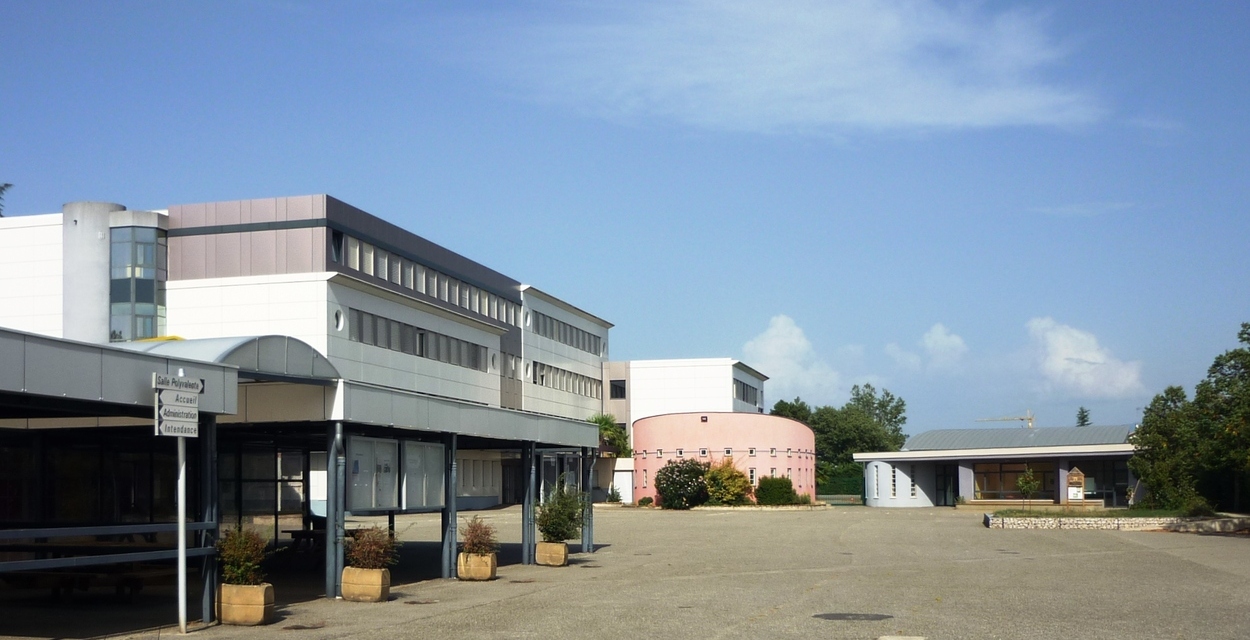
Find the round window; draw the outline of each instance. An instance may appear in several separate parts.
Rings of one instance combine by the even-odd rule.
[[[345,323],[343,313],[340,311],[335,311],[334,315],[335,329],[338,331],[343,331]]]

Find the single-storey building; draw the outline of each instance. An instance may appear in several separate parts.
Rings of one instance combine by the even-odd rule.
[[[1033,499],[1065,504],[1078,493],[1068,491],[1068,473],[1076,468],[1084,474],[1084,486],[1078,491],[1084,502],[1099,501],[1109,507],[1129,505],[1130,489],[1138,483],[1126,465],[1134,450],[1128,440],[1134,426],[1089,426],[1085,427],[933,430],[910,437],[899,452],[854,453],[854,461],[864,463],[866,506],[901,507],[953,506],[958,502],[992,504],[999,501],[1020,501],[1023,497],[1017,487],[1018,476],[1030,468],[1041,485]]]

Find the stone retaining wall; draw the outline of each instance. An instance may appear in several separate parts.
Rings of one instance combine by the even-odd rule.
[[[1042,517],[999,517],[986,513],[983,521],[987,528],[1012,529],[1064,529],[1141,531],[1166,530],[1193,519],[1176,517],[1145,518],[1071,517],[1054,518]]]

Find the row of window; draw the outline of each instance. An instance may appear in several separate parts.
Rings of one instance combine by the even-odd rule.
[[[748,479],[752,486],[758,486],[758,481],[759,477],[756,468],[748,468]],[[643,468],[642,485],[643,489],[648,487],[648,471]],[[787,468],[785,476],[793,481],[793,472],[792,468]],[[769,477],[777,477],[777,468],[770,468],[770,473]],[[797,487],[802,489],[804,480],[800,477]],[[803,470],[799,469],[801,475]]]
[[[487,371],[487,348],[479,345],[355,309],[350,309],[349,330],[349,340],[384,348],[480,371]]]
[[[890,466],[890,483],[889,498],[898,498],[898,472],[897,467]],[[918,490],[916,480],[916,467],[913,463],[909,470],[909,497],[913,499],[918,498]],[[880,466],[874,466],[874,477],[873,498],[880,498],[879,475]]]
[[[601,338],[598,336],[536,311],[532,314],[532,331],[536,334],[589,353],[597,356],[601,354]]]
[[[531,382],[535,384],[591,398],[601,398],[602,390],[602,380],[578,374],[538,362],[533,362]]]
[[[165,311],[165,289],[167,257],[167,240],[165,232],[151,227],[117,227],[110,229],[110,285],[109,289],[110,341],[124,341],[155,337],[164,333]]]
[[[492,460],[457,458],[457,483],[458,493],[462,495],[472,492],[497,492],[501,476],[500,462]]]
[[[342,232],[332,231],[331,260],[348,268],[389,282],[481,315],[515,326],[519,326],[520,305],[477,287],[351,236],[345,236]]]
[[[796,452],[802,458],[806,452],[802,450],[795,450],[791,448],[786,448],[786,457],[793,457]],[[635,450],[635,455],[642,458],[648,458],[648,451],[644,450]],[[709,453],[709,449],[705,448],[699,448],[699,457],[707,457]],[[746,449],[750,458],[756,456],[757,449],[753,447]],[[658,449],[653,452],[656,458],[661,458],[664,456],[664,449]],[[733,456],[734,450],[731,448],[724,448],[724,456],[729,457]],[[684,448],[679,448],[675,450],[676,457],[684,457],[685,452]],[[770,456],[775,457],[778,455],[778,448],[770,448]]]
[[[734,397],[739,400],[755,406],[759,406],[759,390],[755,387],[735,378],[734,380]]]

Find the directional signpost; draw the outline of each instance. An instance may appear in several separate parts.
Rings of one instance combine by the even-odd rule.
[[[186,569],[186,464],[185,441],[186,437],[198,437],[199,416],[198,409],[198,400],[204,389],[204,379],[182,377],[183,372],[180,368],[178,377],[153,372],[152,384],[155,394],[155,436],[177,436],[177,457],[178,471],[177,482],[178,568],[179,622],[181,633],[186,634],[186,607],[187,590]]]

